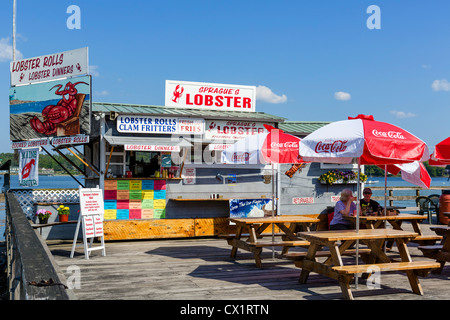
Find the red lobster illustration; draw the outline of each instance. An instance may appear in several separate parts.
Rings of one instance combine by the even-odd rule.
[[[178,103],[178,99],[181,98],[182,94],[184,90],[184,88],[179,85],[177,85],[173,93],[172,101],[176,103]]]
[[[42,112],[42,115],[45,121],[43,122],[35,116],[30,120],[30,124],[34,131],[48,135],[54,134],[56,131],[56,124],[60,123],[66,120],[71,117],[74,113],[77,107],[77,101],[75,96],[78,92],[75,86],[81,83],[88,85],[88,83],[84,82],[77,82],[73,84],[69,81],[65,86],[63,91],[59,91],[63,86],[60,84],[56,85],[49,90],[51,90],[56,87],[59,88],[54,93],[62,96],[62,99],[58,101],[57,105],[49,105],[44,108]]]
[[[35,159],[32,159],[23,167],[22,172],[22,179],[24,179],[28,178],[31,172],[31,169],[34,164],[35,166]]]

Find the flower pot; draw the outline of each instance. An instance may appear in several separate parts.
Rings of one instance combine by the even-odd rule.
[[[58,218],[59,216],[59,221],[62,222],[67,222],[68,220],[69,215],[59,215]]]
[[[48,219],[48,217],[44,218],[39,217],[39,224],[47,224],[48,222],[49,217]]]

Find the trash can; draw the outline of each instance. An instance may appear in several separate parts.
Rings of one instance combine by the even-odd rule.
[[[450,220],[449,218],[444,215],[444,212],[450,212],[450,190],[442,190],[442,194],[439,199],[439,221],[441,224],[448,225]]]

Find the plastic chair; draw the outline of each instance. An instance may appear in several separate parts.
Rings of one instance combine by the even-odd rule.
[[[416,204],[419,208],[419,214],[423,214],[421,215],[427,214],[429,224],[431,224],[432,211],[430,210],[430,206],[432,202],[432,201],[429,197],[425,196],[418,196],[415,200]]]
[[[437,215],[435,216],[439,216],[439,203],[440,195],[438,194],[433,194],[428,196],[428,199],[429,197],[432,203],[430,205],[430,209]]]

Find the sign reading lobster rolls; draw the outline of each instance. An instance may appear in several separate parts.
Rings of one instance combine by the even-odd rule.
[[[223,84],[193,82],[166,80],[165,97],[165,106],[171,107],[230,111],[236,111],[255,112],[256,86],[250,86]]]
[[[69,51],[14,61],[10,62],[11,80],[11,86],[13,86],[51,80],[88,74],[88,48],[87,47]]]
[[[10,141],[22,141],[47,137],[60,136],[71,136],[90,133],[90,115],[91,77],[88,76],[39,83],[23,86],[11,87],[9,96],[10,102]]]

